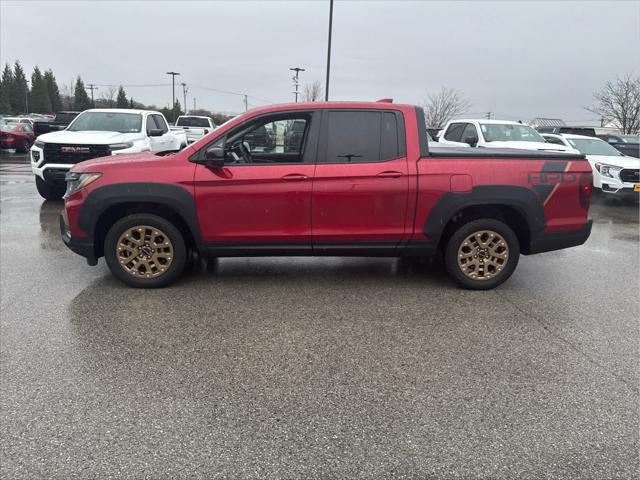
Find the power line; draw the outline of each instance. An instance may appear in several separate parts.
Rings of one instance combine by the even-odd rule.
[[[250,98],[264,102],[270,104],[277,103],[270,100],[243,93],[224,90],[192,84],[189,85],[193,88],[200,89],[220,93],[244,97],[245,95]]]

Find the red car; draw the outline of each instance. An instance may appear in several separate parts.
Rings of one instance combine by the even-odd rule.
[[[112,272],[126,284],[136,287],[161,287],[179,278],[192,251],[206,257],[279,255],[378,256],[430,256],[442,251],[449,275],[465,288],[490,289],[504,282],[515,270],[520,254],[532,254],[584,244],[592,228],[588,217],[592,180],[591,167],[582,155],[521,150],[452,148],[430,146],[421,107],[378,102],[281,104],[253,110],[223,125],[208,136],[172,156],[161,157],[148,153],[101,158],[78,163],[67,175],[67,191],[60,223],[63,242],[93,265],[103,256]],[[282,131],[293,121],[303,123],[301,141],[275,149],[253,148],[246,138],[261,130]]]
[[[35,135],[33,131],[33,127],[27,123],[5,123],[0,126],[0,148],[5,149],[14,149],[20,153],[27,153],[35,140]]]

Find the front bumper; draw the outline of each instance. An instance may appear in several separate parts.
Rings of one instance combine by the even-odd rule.
[[[61,234],[62,239],[66,246],[75,253],[86,258],[88,264],[93,266],[97,264],[97,259],[95,254],[93,238],[87,237],[72,237],[70,231],[69,227],[65,222],[63,215],[61,214],[59,218]]]
[[[622,181],[618,176],[612,177],[604,176],[594,168],[593,171],[594,187],[601,189],[604,193],[610,193],[614,194],[620,192],[629,192],[633,191],[635,183]]]
[[[528,254],[533,254],[551,251],[578,246],[584,244],[590,235],[592,228],[592,220],[588,220],[579,230],[564,232],[557,232],[538,235],[531,240]]]

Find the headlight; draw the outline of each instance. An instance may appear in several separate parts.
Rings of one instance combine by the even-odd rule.
[[[604,176],[612,178],[615,178],[619,176],[619,172],[623,169],[620,167],[600,163],[596,163],[595,166],[599,173]]]
[[[124,143],[120,143],[110,144],[109,147],[112,151],[115,150],[120,150],[129,148],[133,147],[133,142],[126,142]]]
[[[64,196],[68,196],[84,188],[98,179],[101,175],[101,173],[80,173],[70,172],[66,174],[65,179],[67,183],[67,188]]]
[[[43,149],[45,144],[41,141],[36,139],[35,143],[34,141],[34,146],[38,147],[39,148]]]

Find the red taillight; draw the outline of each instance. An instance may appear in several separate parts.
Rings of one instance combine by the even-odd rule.
[[[592,191],[593,186],[592,173],[584,173],[580,175],[579,190],[579,198],[581,207],[585,210],[589,209]]]

